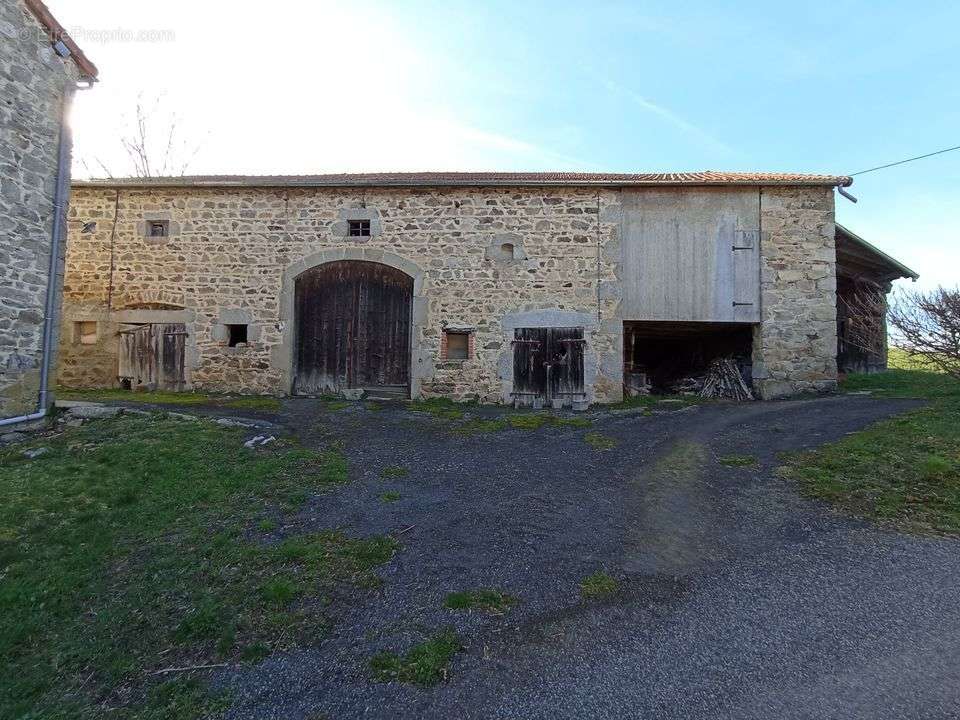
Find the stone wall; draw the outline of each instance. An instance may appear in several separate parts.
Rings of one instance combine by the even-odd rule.
[[[773,398],[804,392],[820,392],[835,389],[837,384],[836,286],[836,264],[833,190],[829,188],[763,188],[761,198],[761,293],[762,322],[754,332],[754,380],[762,398]]]
[[[414,396],[439,396],[497,402],[510,400],[513,327],[577,325],[586,329],[585,373],[590,401],[610,402],[622,399],[622,325],[618,271],[622,255],[622,199],[620,190],[587,188],[201,188],[115,188],[81,185],[74,189],[69,219],[70,236],[60,379],[68,386],[115,384],[117,333],[120,322],[187,321],[190,332],[187,375],[191,387],[202,390],[281,394],[290,390],[294,336],[292,289],[295,277],[309,267],[336,259],[372,260],[396,266],[415,279],[411,384]],[[832,243],[832,191],[817,186],[764,189],[762,252],[763,327],[757,328],[755,354],[764,395],[830,387],[836,378]],[[467,360],[445,360],[441,353],[444,327],[472,330],[473,356]],[[99,335],[93,345],[76,343],[75,322],[96,319]],[[249,343],[228,347],[225,324],[249,324]],[[354,218],[371,221],[371,237],[348,237],[346,224]],[[170,234],[164,238],[148,238],[146,228],[150,220],[167,222]]]
[[[38,401],[45,300],[47,290],[60,126],[66,94],[70,93],[79,74],[72,62],[56,56],[42,27],[20,0],[0,2],[0,417],[11,417],[36,411]],[[62,282],[62,256],[55,283]]]
[[[196,358],[188,373],[195,389],[279,394],[289,391],[293,317],[281,301],[296,273],[312,262],[345,257],[400,264],[406,273],[423,275],[415,321],[413,380],[423,396],[440,395],[496,402],[504,400],[503,356],[510,353],[510,332],[501,325],[503,316],[528,311],[553,310],[597,316],[598,244],[616,230],[598,216],[598,191],[587,188],[408,188],[404,189],[252,188],[115,189],[75,187],[69,217],[68,276],[66,282],[61,381],[68,386],[101,385],[115,380],[116,314],[122,311],[130,322],[139,311],[183,309],[192,313]],[[466,361],[440,360],[440,345],[444,326],[470,327],[474,334],[474,356]],[[593,357],[619,355],[619,335],[603,332],[597,322],[587,333]],[[240,311],[253,330],[246,346],[228,347],[221,327]],[[84,346],[69,339],[75,323],[85,319],[99,320],[97,344]],[[370,238],[346,237],[346,221],[355,217],[374,220]],[[618,400],[621,389],[619,382],[595,384],[590,400]],[[145,236],[144,219],[169,222],[169,237],[158,239]],[[501,250],[505,243],[514,245],[511,254]]]

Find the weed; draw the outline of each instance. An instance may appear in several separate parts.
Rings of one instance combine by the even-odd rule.
[[[421,685],[432,685],[447,678],[447,667],[453,656],[462,649],[462,644],[453,629],[445,629],[412,648],[402,656],[388,651],[379,653],[370,660],[370,667],[374,678],[379,681],[397,681]]]
[[[380,475],[384,479],[405,477],[409,475],[409,469],[402,466],[386,466],[381,470]]]
[[[589,432],[584,435],[584,441],[594,449],[600,451],[610,450],[616,447],[617,441],[613,438],[604,435],[598,432]]]
[[[260,662],[271,654],[270,646],[264,642],[255,642],[246,646],[241,650],[240,657],[242,661],[251,664],[256,664]]]
[[[617,580],[603,571],[598,571],[582,579],[580,586],[581,595],[585,598],[590,599],[602,598],[614,594],[619,588],[619,584]]]
[[[496,614],[501,614],[507,611],[517,602],[516,598],[499,590],[489,589],[479,589],[448,593],[444,601],[444,607],[453,610],[466,610],[477,609]]]
[[[261,586],[260,593],[263,600],[268,603],[276,605],[285,605],[292,601],[299,594],[299,589],[295,583],[286,578],[278,577],[269,580]]]
[[[260,532],[267,533],[273,532],[278,526],[277,522],[271,519],[263,519],[258,522],[257,527]]]
[[[383,503],[392,503],[398,501],[401,497],[401,493],[394,491],[383,492],[379,497]]]

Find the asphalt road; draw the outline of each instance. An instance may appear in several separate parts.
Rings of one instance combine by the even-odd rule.
[[[271,657],[258,666],[221,671],[214,682],[234,695],[228,718],[330,718],[712,718],[960,718],[960,541],[908,536],[835,515],[825,505],[800,498],[789,481],[776,477],[777,453],[828,442],[911,406],[911,402],[844,396],[811,400],[695,408],[651,416],[600,413],[591,428],[546,428],[459,436],[432,418],[389,405],[376,413],[356,406],[330,414],[308,400],[289,401],[280,420],[310,445],[340,439],[351,462],[353,482],[312,500],[288,532],[336,527],[357,535],[401,531],[402,550],[382,571],[383,587],[332,611],[332,634],[316,648]],[[448,682],[427,689],[370,680],[366,661],[380,649],[404,650],[445,625],[455,627],[468,647],[453,659]],[[515,594],[521,602],[506,615],[456,614],[441,607],[446,592],[490,586]],[[577,585],[584,576],[602,569],[621,580],[621,593],[600,603],[582,601]],[[618,442],[613,450],[595,450],[582,439],[586,431],[600,432]],[[754,467],[726,467],[717,458],[732,453],[754,455],[760,462]],[[380,470],[397,464],[409,468],[409,476],[383,479]],[[387,505],[378,499],[385,490],[401,492],[401,500]]]

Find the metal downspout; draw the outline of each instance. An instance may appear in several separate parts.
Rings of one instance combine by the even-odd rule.
[[[57,170],[53,212],[53,223],[48,270],[48,281],[45,302],[40,383],[37,412],[0,420],[0,427],[41,419],[46,416],[48,409],[48,387],[55,322],[59,317],[59,309],[57,303],[57,288],[60,248],[64,227],[65,211],[69,189],[68,182],[70,151],[71,140],[67,121],[74,82],[68,79],[64,92],[58,149]]]

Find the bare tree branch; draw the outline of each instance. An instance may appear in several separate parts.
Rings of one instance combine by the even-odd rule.
[[[928,293],[904,291],[898,294],[888,313],[890,323],[896,332],[898,345],[912,358],[960,379],[960,288],[950,289],[940,287]]]

